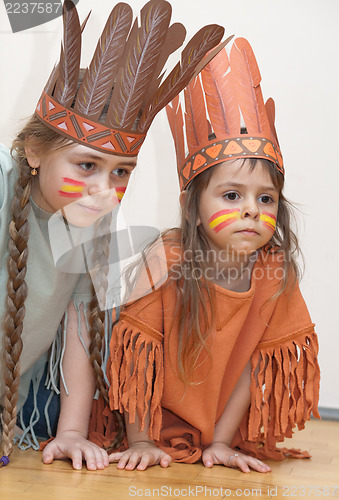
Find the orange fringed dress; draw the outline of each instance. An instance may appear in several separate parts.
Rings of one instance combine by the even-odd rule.
[[[214,429],[241,374],[250,359],[252,367],[250,407],[233,439],[232,446],[261,459],[270,458],[281,461],[288,456],[301,458],[310,456],[306,452],[276,447],[277,443],[292,435],[292,428],[303,429],[312,412],[319,419],[317,408],[320,375],[317,360],[318,342],[308,311],[297,284],[272,301],[278,289],[281,276],[281,264],[277,255],[262,251],[253,267],[250,290],[243,293],[232,292],[215,285],[215,319],[212,333],[209,338],[210,357],[202,352],[196,370],[195,385],[184,385],[180,380],[177,369],[178,332],[175,308],[176,295],[175,282],[170,279],[160,288],[127,306],[114,330],[111,342],[110,391],[110,408],[128,412],[130,423],[139,415],[142,429],[146,412],[150,411],[150,437],[176,461],[190,463],[198,461],[204,448],[212,442]],[[105,412],[96,412],[98,420],[95,425],[103,433],[102,416]],[[111,418],[106,409],[106,419]]]

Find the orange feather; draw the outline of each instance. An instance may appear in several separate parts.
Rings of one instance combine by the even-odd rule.
[[[260,85],[261,77],[255,56],[249,42],[243,38],[237,38],[232,47],[230,56],[231,70],[235,84],[239,105],[248,133],[254,135],[258,133],[262,134],[264,130],[268,130],[268,122],[264,102]]]
[[[237,136],[240,132],[240,115],[232,75],[229,71],[230,65],[226,50],[224,49],[215,56],[210,63],[206,66],[202,72],[202,78],[206,99],[207,106],[210,119],[213,130],[217,138],[223,138],[229,136]]]
[[[208,25],[203,28],[192,38],[183,51],[181,55],[181,61],[173,69],[153,97],[147,104],[139,122],[138,129],[142,132],[147,130],[157,113],[177,95],[189,82],[193,77],[196,67],[202,60],[209,50],[216,46],[220,41],[224,33],[224,29],[220,26],[216,25]]]
[[[275,139],[277,145],[279,146],[279,143],[275,126],[275,104],[273,99],[269,98],[266,102],[265,106],[269,123],[271,131]]]
[[[185,101],[185,119],[187,143],[190,154],[202,144],[205,144],[208,140],[208,128],[203,91],[199,77],[196,77],[186,88],[184,91]]]
[[[172,135],[173,136],[176,150],[178,168],[181,168],[184,162],[185,158],[185,150],[183,129],[184,125],[183,119],[183,115],[180,103],[179,102],[179,96],[177,96],[171,101],[172,106],[167,104],[166,109],[167,115]]]

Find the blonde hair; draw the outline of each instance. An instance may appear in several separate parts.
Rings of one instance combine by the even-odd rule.
[[[9,226],[9,254],[7,266],[8,272],[6,311],[3,323],[4,327],[3,353],[4,367],[4,394],[2,419],[2,453],[7,456],[12,452],[17,413],[18,392],[20,380],[20,357],[22,350],[22,341],[21,337],[25,315],[25,301],[27,297],[28,288],[25,279],[27,265],[29,232],[28,216],[31,208],[30,200],[33,178],[26,157],[25,148],[28,144],[38,148],[39,156],[43,157],[53,151],[69,146],[72,142],[68,139],[63,137],[42,123],[34,114],[13,142],[11,153],[17,163],[18,175],[11,204],[11,220]],[[93,296],[89,308],[89,319],[91,344],[89,349],[91,362],[95,373],[97,386],[104,400],[108,402],[107,389],[101,367],[102,361],[102,349],[105,327],[104,323],[105,311],[101,311],[93,287],[92,292]],[[116,444],[121,441],[123,436],[123,421],[121,415],[115,412],[118,430]],[[100,246],[95,250],[98,254]]]

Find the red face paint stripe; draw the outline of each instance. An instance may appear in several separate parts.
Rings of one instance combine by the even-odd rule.
[[[71,198],[78,198],[82,197],[82,193],[76,193],[64,192],[59,190],[59,195],[64,197]]]
[[[74,186],[81,186],[85,187],[86,185],[86,183],[69,178],[63,178],[63,181],[68,184],[70,184]]]
[[[125,193],[126,189],[126,187],[117,187],[116,189],[115,187],[115,192],[112,199],[113,201],[117,198],[119,203],[120,203]]]
[[[265,227],[266,227],[273,232],[275,231],[276,223],[276,218],[273,214],[266,212],[263,211],[261,215],[260,214],[260,219]]]
[[[272,218],[276,221],[276,217],[272,214],[264,211],[261,213],[264,215],[266,215]]]
[[[212,215],[208,221],[208,223],[212,222],[214,219],[220,216],[225,215],[236,212],[240,212],[240,209],[224,209],[226,210],[222,210]]]

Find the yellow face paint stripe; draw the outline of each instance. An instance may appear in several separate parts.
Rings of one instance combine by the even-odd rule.
[[[223,215],[216,218],[211,222],[209,224],[212,229],[221,223],[229,219],[234,218],[239,218],[240,213],[234,212],[232,213]]]
[[[84,188],[81,186],[77,186],[65,185],[61,187],[61,191],[68,193],[73,192],[82,192]]]
[[[117,187],[116,189],[115,187],[115,192],[113,198],[116,197],[119,201],[120,202],[124,195],[126,190],[126,187]]]
[[[260,214],[260,219],[266,227],[273,231],[275,230],[276,226],[276,219],[274,215],[266,212],[262,212],[262,214]]]
[[[240,210],[238,209],[232,210],[226,209],[228,210],[223,210],[216,213],[211,216],[208,222],[209,226],[216,232],[218,232],[229,224],[240,218]]]

